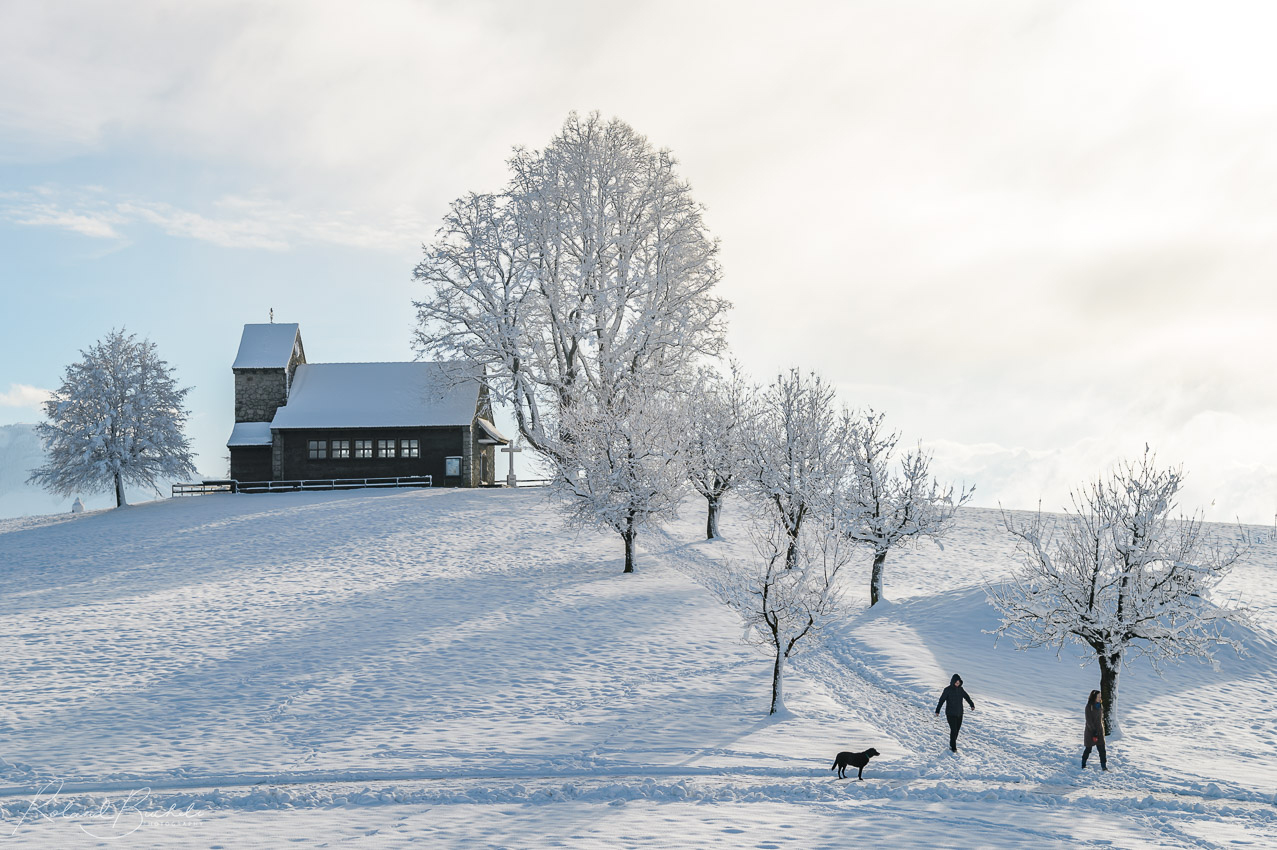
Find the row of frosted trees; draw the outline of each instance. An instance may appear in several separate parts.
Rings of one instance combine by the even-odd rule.
[[[725,302],[713,293],[721,277],[717,243],[709,236],[688,185],[675,175],[675,160],[621,121],[571,115],[558,136],[542,151],[517,150],[510,161],[510,183],[500,192],[468,195],[455,201],[414,275],[426,285],[427,297],[418,303],[417,347],[424,355],[483,363],[493,397],[512,408],[521,438],[546,461],[573,520],[612,528],[625,542],[626,572],[633,571],[636,538],[645,525],[669,516],[689,482],[708,502],[707,534],[715,537],[723,496],[743,481],[774,506],[788,536],[787,563],[792,569],[804,516],[822,499],[855,515],[854,534],[875,553],[875,601],[887,551],[902,536],[932,533],[953,510],[952,494],[928,479],[928,458],[918,451],[905,456],[902,481],[889,471],[898,436],[884,429],[881,414],[851,415],[835,406],[832,391],[817,378],[794,370],[765,389],[749,387],[735,369],[725,376],[704,364],[725,354]]]
[[[612,529],[624,543],[626,573],[634,569],[636,540],[644,527],[669,517],[689,486],[706,499],[708,537],[716,537],[724,496],[735,490],[766,506],[751,531],[758,557],[726,569],[716,590],[746,618],[754,635],[775,657],[772,712],[782,710],[784,663],[838,610],[847,565],[860,557],[869,563],[869,604],[881,602],[888,554],[904,540],[939,536],[972,491],[939,484],[929,473],[930,457],[919,449],[899,452],[899,435],[885,426],[881,412],[848,412],[819,377],[794,369],[764,387],[752,386],[734,369],[726,372],[705,366],[725,357],[725,302],[713,292],[721,277],[717,246],[672,157],[619,120],[573,114],[544,150],[515,150],[506,187],[491,193],[472,193],[455,201],[414,274],[427,291],[418,308],[417,348],[422,354],[484,363],[493,397],[513,409],[520,437],[549,466],[561,504],[572,521]],[[1151,452],[1081,490],[1065,516],[1005,521],[1021,546],[1022,569],[1011,581],[990,590],[990,601],[1003,612],[1003,631],[1027,646],[1080,642],[1094,650],[1112,725],[1119,668],[1132,652],[1158,659],[1209,654],[1215,646],[1232,643],[1224,626],[1239,613],[1210,603],[1210,591],[1241,554],[1241,547],[1221,544],[1206,533],[1199,517],[1172,517],[1182,473],[1158,467]]]

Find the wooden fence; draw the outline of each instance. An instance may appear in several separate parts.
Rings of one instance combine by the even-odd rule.
[[[433,487],[432,476],[420,476],[379,478],[294,480],[266,481],[208,480],[197,483],[172,484],[173,497],[223,492],[238,493],[293,492],[299,491],[410,487]]]

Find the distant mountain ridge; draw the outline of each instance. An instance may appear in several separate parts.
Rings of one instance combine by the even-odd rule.
[[[26,482],[32,470],[44,463],[44,453],[33,424],[22,423],[0,426],[0,518],[61,512],[69,510],[74,498],[64,498]]]

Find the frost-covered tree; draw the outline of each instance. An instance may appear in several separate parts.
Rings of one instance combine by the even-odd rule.
[[[483,363],[494,400],[512,405],[518,429],[528,446],[551,458],[565,452],[574,435],[564,431],[565,411],[575,402],[603,406],[637,376],[650,385],[690,373],[696,360],[722,350],[726,302],[711,294],[721,275],[716,242],[709,237],[688,185],[678,176],[671,152],[657,149],[625,122],[573,114],[543,151],[516,150],[509,162],[510,180],[503,191],[493,194],[472,194],[455,201],[414,275],[428,290],[417,306],[419,324],[414,340],[419,352]]]
[[[1241,648],[1223,627],[1243,616],[1239,609],[1213,604],[1209,593],[1244,552],[1241,544],[1224,542],[1206,531],[1200,514],[1171,518],[1182,481],[1181,470],[1157,467],[1154,454],[1147,450],[1139,461],[1121,463],[1114,472],[1073,493],[1073,507],[1056,523],[1039,515],[1028,521],[1004,515],[1005,526],[1017,539],[1024,566],[1010,581],[989,589],[990,601],[1003,613],[999,634],[1010,634],[1021,648],[1052,646],[1062,648],[1067,641],[1080,642],[1092,650],[1099,667],[1106,733],[1119,735],[1117,708],[1119,674],[1124,661],[1135,655],[1147,656],[1159,672],[1159,662],[1194,657],[1210,661],[1215,647]]]
[[[806,375],[796,368],[780,376],[760,394],[756,416],[744,443],[750,488],[771,507],[789,539],[784,564],[791,568],[797,563],[799,538],[807,515],[823,512],[842,498],[849,479],[851,415],[836,405],[834,390],[813,373]]]
[[[852,468],[855,482],[848,490],[846,506],[850,514],[848,524],[850,536],[871,550],[873,558],[870,581],[870,606],[883,598],[885,565],[890,550],[904,541],[926,537],[939,542],[950,525],[956,510],[971,498],[975,488],[960,489],[955,496],[953,485],[943,486],[930,475],[931,456],[918,447],[900,457],[898,472],[893,467],[893,458],[900,434],[884,428],[884,414],[869,410],[858,419],[852,431]]]
[[[117,507],[126,504],[125,485],[132,483],[157,488],[157,480],[195,475],[189,445],[183,431],[189,413],[182,404],[190,388],[178,388],[172,367],[159,358],[154,344],[121,330],[113,331],[81,354],[83,359],[67,367],[62,385],[43,406],[49,421],[35,426],[45,448],[48,462],[33,471],[29,480],[65,496],[81,490],[95,492],[114,487]]]
[[[813,641],[838,612],[842,602],[841,573],[854,556],[856,547],[839,523],[842,514],[832,503],[826,502],[812,510],[795,540],[783,519],[774,512],[764,512],[765,526],[752,534],[758,561],[727,563],[721,576],[708,579],[711,589],[746,620],[745,642],[765,649],[773,658],[772,694],[769,714],[784,713],[784,678],[787,662]]]
[[[683,446],[688,479],[694,490],[707,500],[706,538],[713,539],[719,537],[719,521],[723,499],[737,484],[746,471],[745,436],[751,429],[752,410],[751,391],[734,363],[726,376],[708,368],[700,370],[688,393],[682,414]]]
[[[564,411],[564,426],[572,438],[563,443],[554,462],[552,485],[566,512],[570,523],[579,527],[599,527],[615,531],[623,540],[625,557],[624,573],[635,571],[635,545],[639,531],[653,523],[673,516],[685,488],[685,472],[679,452],[675,402],[668,393],[639,386],[632,386],[604,401],[580,401]]]

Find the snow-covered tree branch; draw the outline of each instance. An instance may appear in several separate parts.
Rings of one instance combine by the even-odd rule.
[[[62,385],[43,406],[49,421],[35,426],[48,456],[47,463],[33,471],[29,480],[63,495],[114,488],[117,507],[126,504],[125,484],[134,483],[157,488],[157,480],[195,475],[190,448],[183,431],[189,412],[182,406],[189,388],[179,388],[169,365],[158,357],[154,344],[121,331],[113,331],[82,354],[82,360],[67,366]]]
[[[573,438],[561,445],[555,465],[554,488],[572,525],[600,527],[617,532],[624,544],[626,573],[634,573],[636,540],[640,530],[656,521],[673,516],[685,488],[685,472],[678,450],[677,420],[669,394],[633,385],[625,391],[600,402],[579,401],[564,412],[564,425]]]
[[[849,534],[871,550],[873,558],[870,581],[870,606],[883,599],[885,566],[889,550],[907,540],[925,537],[939,542],[950,525],[956,510],[971,498],[975,488],[960,489],[956,494],[952,485],[943,486],[930,475],[931,457],[919,447],[903,454],[898,473],[890,468],[900,434],[884,429],[884,414],[869,410],[856,421],[852,434],[852,466],[855,482],[849,490],[847,504]]]
[[[418,303],[417,349],[422,352],[484,363],[494,400],[512,405],[520,433],[529,445],[549,458],[566,451],[572,435],[563,431],[564,411],[578,400],[604,405],[637,375],[648,385],[689,373],[697,359],[722,351],[725,302],[711,294],[721,275],[716,244],[705,231],[701,209],[675,171],[676,161],[620,120],[603,121],[596,112],[584,118],[573,113],[544,151],[515,150],[508,186],[496,195],[470,195],[455,202],[414,274],[427,287],[427,297]]]
[[[687,394],[682,416],[683,443],[688,479],[694,490],[707,500],[706,538],[713,539],[719,537],[719,519],[724,498],[738,483],[745,471],[745,434],[752,429],[753,404],[750,388],[733,363],[729,374],[723,375],[709,368],[701,369]]]
[[[845,489],[849,481],[851,418],[847,410],[836,407],[834,391],[813,373],[805,376],[797,369],[791,369],[788,375],[780,375],[760,396],[758,410],[745,443],[750,488],[770,506],[790,541],[786,551],[785,565],[791,567],[797,563],[799,537],[808,514],[826,514],[845,497]]]
[[[1037,515],[1031,520],[1018,520],[1004,513],[1005,526],[1017,539],[1024,567],[1009,581],[989,590],[991,602],[1003,613],[999,633],[1011,635],[1020,647],[1063,646],[1066,641],[1080,642],[1092,650],[1100,668],[1105,724],[1109,735],[1119,734],[1117,708],[1119,672],[1131,655],[1146,655],[1159,670],[1159,662],[1194,657],[1209,661],[1218,646],[1242,649],[1223,627],[1245,616],[1238,608],[1211,601],[1211,591],[1244,553],[1243,544],[1223,542],[1207,531],[1199,514],[1171,518],[1183,477],[1180,469],[1157,468],[1155,456],[1147,449],[1139,461],[1122,463],[1114,472],[1073,493],[1073,506],[1058,523]]]
[[[752,534],[758,561],[727,563],[720,579],[710,581],[711,589],[742,616],[746,623],[745,642],[765,649],[773,658],[772,692],[769,715],[784,712],[784,675],[787,662],[805,646],[813,643],[824,627],[834,618],[842,603],[840,580],[843,568],[853,559],[856,548],[838,522],[839,512],[828,501],[813,509],[795,540],[788,526],[776,512],[765,512],[765,525]]]

